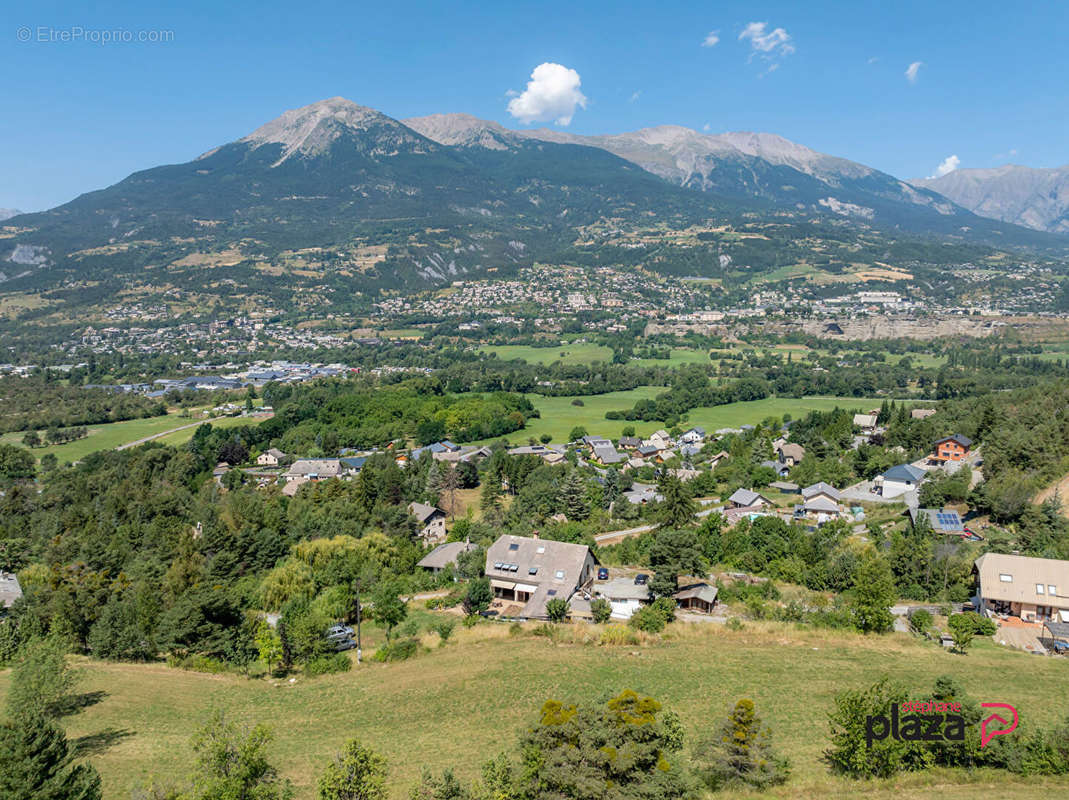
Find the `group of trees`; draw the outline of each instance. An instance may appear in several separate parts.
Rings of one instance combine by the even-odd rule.
[[[0,377],[0,433],[19,431],[57,430],[125,420],[158,416],[166,413],[166,405],[158,399],[150,399],[141,394],[109,389],[63,384],[49,373],[24,377]]]

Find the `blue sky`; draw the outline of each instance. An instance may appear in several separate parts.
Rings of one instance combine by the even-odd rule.
[[[1069,163],[1069,2],[812,2],[405,2],[207,2],[192,0],[167,5],[103,0],[87,11],[85,4],[44,0],[5,0],[1,17],[0,206],[38,211],[115,182],[137,169],[189,160],[209,148],[240,137],[286,110],[337,94],[397,117],[459,110],[519,128],[524,125],[507,111],[512,92],[523,92],[538,64],[558,64],[577,73],[581,86],[564,85],[557,104],[582,93],[586,108],[576,106],[566,129],[578,133],[612,133],[665,123],[715,131],[762,130],[908,178],[929,175],[951,155],[964,167],[985,167],[1008,162],[1050,167]],[[102,43],[103,32],[122,32],[136,41]],[[519,110],[536,114],[542,106],[528,96]],[[171,42],[137,42],[162,30]],[[918,61],[913,80],[905,74]],[[702,46],[712,32],[717,43]]]

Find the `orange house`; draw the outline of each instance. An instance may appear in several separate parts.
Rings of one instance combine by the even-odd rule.
[[[972,442],[969,438],[958,433],[935,441],[932,460],[941,462],[965,460],[969,455]]]

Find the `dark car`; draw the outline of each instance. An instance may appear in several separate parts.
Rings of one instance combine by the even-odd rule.
[[[602,567],[597,570],[597,580],[608,580],[609,576],[609,572],[607,568]]]
[[[634,582],[636,586],[637,585],[643,586],[648,585],[649,575],[641,573],[635,576]]]

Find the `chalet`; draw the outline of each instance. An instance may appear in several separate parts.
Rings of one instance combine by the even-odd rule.
[[[935,441],[933,452],[930,457],[931,461],[943,463],[948,462],[959,462],[967,459],[970,454],[972,440],[960,434],[954,434]]]
[[[683,587],[673,595],[678,607],[684,610],[711,613],[714,609],[717,602],[718,589],[704,582],[699,582]]]
[[[841,499],[840,492],[832,486],[824,482],[819,482],[802,489],[803,503],[795,508],[795,516],[815,517],[819,523],[840,517],[841,511],[840,503]]]
[[[859,414],[853,415],[853,425],[861,429],[862,433],[874,433],[877,427],[878,414]]]
[[[626,455],[619,453],[610,441],[605,444],[598,444],[592,447],[592,455],[593,459],[603,466],[613,465],[618,464],[627,460]]]
[[[633,452],[636,456],[642,459],[653,458],[660,452],[659,448],[651,444],[642,444]]]
[[[417,502],[413,502],[408,505],[408,510],[417,520],[421,528],[419,535],[425,544],[435,544],[442,541],[446,538],[445,518],[445,512],[436,507]]]
[[[17,576],[13,573],[9,573],[0,571],[0,617],[4,616],[10,609],[14,603],[22,597],[23,593]]]
[[[941,534],[963,536],[967,535],[964,523],[959,513],[952,509],[927,509],[910,507],[907,512],[912,527],[916,528],[919,520],[923,517],[927,519],[933,531]]]
[[[1042,622],[1048,620],[1069,622],[1069,561],[990,553],[986,553],[975,561],[973,570],[979,609],[984,613],[1014,616],[1026,622]]]
[[[765,460],[760,462],[760,466],[771,469],[780,477],[786,477],[789,473],[789,468],[784,464],[777,460]]]
[[[794,443],[785,443],[778,448],[777,453],[780,463],[791,469],[804,459],[805,455],[805,450],[801,445]]]
[[[467,462],[470,463],[477,463],[491,456],[492,452],[489,447],[480,447],[469,445],[460,447],[455,450],[445,450],[438,452],[432,452],[432,459],[439,461],[453,463]]]
[[[687,444],[698,444],[702,442],[706,435],[705,429],[701,427],[692,427],[680,436],[680,441]]]
[[[715,470],[722,462],[729,458],[729,454],[725,451],[721,451],[711,457],[709,464],[711,470]]]
[[[340,459],[299,459],[293,462],[283,476],[287,482],[293,481],[302,478],[313,480],[320,480],[338,477],[343,473]]]
[[[641,441],[639,438],[632,436],[621,436],[617,443],[617,447],[621,450],[631,451],[637,448],[641,445]]]
[[[874,492],[885,498],[894,498],[916,490],[924,480],[926,474],[924,470],[911,464],[903,464],[892,467],[873,480]]]
[[[607,582],[595,585],[593,594],[608,601],[612,609],[611,618],[627,621],[645,603],[651,599],[648,585],[637,585],[631,577],[619,577]]]
[[[347,474],[354,475],[358,474],[363,468],[367,461],[367,456],[344,456],[339,459],[342,471]]]
[[[660,429],[649,436],[645,443],[655,446],[660,451],[671,449],[673,442],[667,431]]]
[[[487,551],[485,572],[490,581],[496,598],[502,601],[502,615],[531,619],[546,619],[546,604],[553,598],[570,599],[578,590],[587,588],[592,582],[595,568],[599,563],[587,546],[530,537],[501,535]]]
[[[554,464],[562,462],[565,458],[565,454],[563,448],[558,446],[538,444],[514,447],[507,451],[509,455],[539,455],[547,464]]]
[[[256,465],[272,467],[279,466],[286,458],[286,454],[276,448],[271,448],[257,456]]]
[[[462,553],[477,549],[477,546],[468,542],[447,542],[439,545],[418,562],[416,566],[435,574],[441,572],[450,566],[455,565],[458,558]]]
[[[748,489],[739,488],[729,497],[727,501],[729,508],[750,508],[771,507],[773,504],[769,499],[758,493]]]

